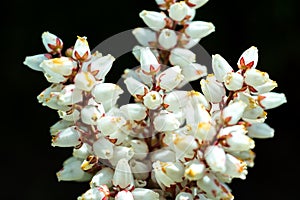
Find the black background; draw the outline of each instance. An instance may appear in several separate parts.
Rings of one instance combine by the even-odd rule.
[[[56,112],[40,105],[37,101],[36,96],[49,85],[41,73],[31,70],[22,64],[26,56],[45,52],[41,40],[41,34],[45,31],[50,31],[63,39],[66,47],[73,45],[77,36],[87,36],[91,49],[108,37],[123,31],[144,25],[138,14],[142,9],[159,11],[154,0],[102,1],[34,1],[20,1],[12,0],[8,2],[1,1],[0,6],[1,12],[0,31],[2,35],[0,39],[1,57],[1,113],[2,117],[1,126],[1,176],[2,188],[1,199],[52,200],[69,200],[74,199],[88,188],[88,183],[58,182],[55,173],[62,167],[62,162],[71,155],[72,150],[68,148],[52,148],[49,127],[59,119]],[[286,93],[288,103],[268,112],[267,123],[275,129],[275,137],[267,140],[256,140],[256,146],[254,150],[257,154],[254,168],[250,169],[246,180],[234,180],[230,186],[237,200],[257,199],[297,199],[299,182],[299,150],[298,138],[299,130],[297,126],[299,109],[297,105],[298,81],[300,35],[299,22],[299,6],[296,0],[257,0],[249,1],[233,0],[231,1],[211,1],[197,11],[196,20],[211,21],[216,27],[216,31],[201,41],[201,45],[211,54],[220,53],[231,65],[235,66],[240,54],[252,45],[257,46],[259,50],[259,60],[258,69],[268,72],[271,78],[277,81],[279,87],[273,91]],[[120,73],[126,67],[130,67],[135,61],[131,55],[115,61],[114,68],[120,68],[115,71]],[[110,74],[107,81],[113,82],[121,74]]]

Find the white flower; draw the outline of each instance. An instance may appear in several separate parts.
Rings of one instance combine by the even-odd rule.
[[[191,63],[187,65],[183,65],[181,66],[183,77],[184,75],[184,80],[190,82],[190,81],[194,81],[198,79],[207,75],[207,70],[206,66],[196,63]]]
[[[132,192],[132,194],[134,198],[134,200],[159,200],[159,194],[155,192],[152,190],[144,188],[135,188]]]
[[[202,6],[208,2],[208,0],[187,0],[187,4],[191,7],[195,9],[202,7]]]
[[[133,156],[134,154],[133,148],[124,146],[117,146],[115,145],[113,149],[113,154],[112,158],[109,159],[110,163],[114,166],[116,166],[119,160],[121,159],[125,159],[129,161]]]
[[[268,81],[261,85],[253,87],[255,91],[253,93],[257,94],[261,94],[269,92],[274,89],[274,88],[278,86],[276,82],[270,79]]]
[[[229,125],[233,125],[237,123],[241,118],[243,115],[244,111],[247,106],[247,104],[241,101],[237,101],[235,102],[230,104],[226,107],[224,109],[222,113],[222,117],[225,123]]]
[[[188,24],[188,25],[186,29],[185,28],[185,33],[191,37],[192,38],[202,38],[206,36],[215,31],[215,28],[213,24],[209,22],[199,21],[194,21],[189,23]]]
[[[203,177],[205,172],[206,168],[205,164],[201,162],[198,160],[191,160],[193,161],[189,161],[186,165],[185,172],[185,178],[186,178],[191,181],[199,180],[199,179]]]
[[[80,119],[80,111],[79,111],[76,109],[72,109],[67,111],[59,110],[58,109],[58,113],[59,117],[67,121],[75,122]]]
[[[152,74],[156,74],[159,70],[160,69],[160,65],[155,56],[152,52],[149,47],[144,47],[140,49],[140,58],[141,68],[144,73],[148,75]]]
[[[121,190],[123,191],[118,192],[116,196],[115,195],[115,200],[134,200],[133,196],[131,192],[127,190]]]
[[[224,173],[226,169],[226,155],[224,150],[222,147],[215,145],[211,145],[213,146],[208,146],[205,151],[204,154],[205,159],[210,168],[215,172],[219,172]]]
[[[162,112],[157,116],[155,117],[153,123],[156,130],[160,132],[165,131],[172,131],[179,128],[180,124],[180,123],[176,118],[175,114],[168,112]]]
[[[81,143],[80,138],[80,134],[78,130],[77,131],[75,126],[73,126],[68,128],[67,128],[59,132],[54,136],[53,135],[52,142],[52,146],[67,147],[73,147],[78,145]]]
[[[143,10],[139,15],[147,26],[152,29],[156,31],[158,31],[166,26],[166,23],[165,18],[166,18],[165,14],[158,12],[153,11],[149,11]]]
[[[252,123],[254,124],[250,124],[247,128],[248,131],[247,135],[252,138],[272,138],[274,136],[274,132],[275,132],[273,128],[271,128],[268,124],[264,123]]]
[[[90,155],[90,146],[89,146],[85,143],[84,143],[80,146],[82,147],[77,148],[79,147],[74,147],[73,150],[72,155],[77,158],[80,159],[84,160],[85,159]]]
[[[256,68],[258,60],[258,49],[255,47],[253,46],[243,52],[239,59],[237,64],[239,68],[243,69]]]
[[[170,29],[163,29],[160,33],[158,39],[159,44],[165,49],[170,49],[174,47],[177,43],[177,36],[175,31]]]
[[[72,73],[77,67],[77,66],[76,62],[72,61],[73,60],[67,57],[61,57],[59,58],[55,58],[42,61],[40,65],[44,72],[44,74],[48,81],[52,83],[56,83],[65,82]]]
[[[145,180],[149,177],[149,173],[151,170],[151,164],[144,162],[132,159],[129,162],[131,169],[135,178],[135,179],[140,180]]]
[[[245,77],[245,82],[246,84],[254,87],[262,85],[268,81],[269,81],[269,77],[268,73],[257,70],[257,69],[252,68],[247,70],[246,71],[244,75]]]
[[[109,190],[106,185],[101,185],[101,186],[93,188],[92,188],[88,190],[83,194],[81,195],[83,196],[78,197],[78,199],[76,200],[99,200],[99,199],[103,200],[108,198],[109,194]]]
[[[219,82],[223,82],[224,80],[225,75],[230,72],[233,72],[233,69],[229,64],[221,55],[217,54],[212,56],[212,67],[214,74],[216,78]]]
[[[70,105],[75,104],[82,101],[83,99],[82,91],[77,88],[76,87],[74,84],[70,84],[65,86],[58,96],[58,103],[61,105]]]
[[[144,102],[143,100],[143,102],[146,107],[150,109],[154,109],[153,110],[158,108],[163,102],[161,95],[157,92],[156,91],[152,91],[148,93],[143,97]]]
[[[273,92],[267,92],[269,93],[260,94],[257,98],[259,105],[261,105],[263,109],[267,110],[268,109],[272,109],[277,107],[287,102],[285,95],[286,94]]]
[[[163,89],[167,92],[171,91],[178,86],[183,79],[184,77],[181,73],[181,68],[178,66],[172,66],[174,67],[170,67],[157,76],[157,79],[156,77],[159,86],[160,86],[161,89]]]
[[[43,71],[43,70],[40,66],[41,63],[45,60],[51,59],[51,54],[39,54],[37,55],[31,56],[27,56],[24,61],[23,64],[28,66],[30,68],[37,71]]]
[[[91,73],[82,71],[76,74],[74,81],[76,87],[82,90],[87,91],[91,91],[95,84],[96,84],[96,80],[94,76]]]
[[[184,1],[180,1],[182,2],[177,2],[171,5],[169,11],[169,15],[173,20],[178,21],[182,21],[186,16],[188,11],[188,7],[185,3]]]
[[[96,156],[103,159],[111,159],[113,156],[113,151],[114,143],[113,145],[110,141],[103,137],[100,137],[97,141],[93,143],[93,150]]]
[[[90,125],[97,125],[98,120],[103,116],[104,116],[105,112],[103,107],[100,103],[98,106],[90,105],[85,106],[81,111],[81,119],[83,123]]]
[[[155,151],[151,152],[150,151],[150,156],[151,162],[159,161],[166,162],[175,162],[176,160],[176,156],[175,152],[169,149],[163,148],[161,148]]]
[[[88,38],[84,37],[80,37],[78,36],[75,44],[74,47],[72,55],[73,59],[77,60],[82,62],[87,60],[90,59],[91,55],[90,49],[88,43],[86,39]]]
[[[129,103],[131,104],[127,104],[120,107],[120,112],[124,115],[125,119],[132,120],[140,121],[146,118],[147,114],[147,112],[146,114],[147,109],[143,104],[139,103]]]
[[[153,163],[153,167],[154,173],[156,180],[161,187],[169,187],[173,184],[177,182],[181,182],[183,180],[184,174],[184,167],[182,163],[178,162],[165,162],[157,161]]]
[[[59,132],[73,125],[73,122],[68,121],[64,120],[61,120],[57,122],[50,127],[50,131],[51,135],[55,135]]]
[[[174,65],[185,66],[196,61],[196,55],[190,50],[183,48],[175,48],[171,50],[171,53],[169,59],[171,64]]]
[[[227,73],[224,77],[224,82],[225,86],[228,90],[233,91],[240,90],[243,86],[244,79],[242,75],[240,73],[234,72],[231,72]]]
[[[192,194],[190,193],[185,192],[181,192],[179,193],[178,193],[175,199],[176,200],[193,200],[194,198]]]
[[[148,87],[142,83],[131,77],[129,77],[125,79],[124,82],[127,88],[127,89],[132,96],[137,97],[137,98],[142,97],[148,93],[149,91]]]
[[[148,145],[142,140],[138,140],[134,139],[129,142],[132,148],[133,148],[134,154],[133,158],[135,159],[142,160],[146,158],[149,152]]]
[[[91,188],[98,187],[102,185],[106,185],[107,187],[111,187],[112,185],[112,180],[114,173],[114,172],[111,168],[107,167],[104,167],[95,174],[90,182],[90,186]]]
[[[44,32],[42,35],[42,41],[44,45],[44,46],[49,53],[60,53],[61,49],[63,48],[63,44],[62,40],[55,35],[49,32]]]
[[[185,107],[187,102],[189,98],[188,96],[188,92],[186,91],[179,91],[181,90],[175,91],[175,90],[168,93],[166,94],[164,98],[164,108],[169,111],[171,112],[174,111],[178,111]]]
[[[203,78],[200,82],[201,88],[203,93],[209,102],[216,103],[220,102],[226,94],[226,93],[225,89],[221,83],[217,82],[216,77],[212,74],[208,74],[205,81]]]
[[[236,178],[246,179],[246,176],[248,172],[247,169],[247,164],[239,159],[229,154],[226,154],[226,171],[223,173],[230,176]]]
[[[119,187],[122,189],[127,189],[129,190],[133,188],[134,184],[134,179],[127,159],[123,158],[119,160],[116,166],[115,171],[112,182],[114,186]]]
[[[97,122],[97,127],[101,132],[104,136],[108,136],[119,130],[126,122],[124,118],[120,117],[110,116],[102,116]]]
[[[151,46],[156,43],[156,32],[153,31],[147,28],[135,28],[132,32],[135,37],[140,44],[144,46]]]
[[[246,135],[241,131],[231,131],[230,133],[226,134],[221,137],[222,140],[221,143],[225,149],[227,149],[231,151],[247,151],[254,148],[255,146],[254,140],[250,138],[250,137]]]
[[[85,172],[81,169],[81,165],[82,161],[74,157],[71,157],[66,160],[65,160],[63,164],[63,168],[56,173],[59,182],[60,181],[85,181],[90,180],[90,179],[92,175],[86,172]]]

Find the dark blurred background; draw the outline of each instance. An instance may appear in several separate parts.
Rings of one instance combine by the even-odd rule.
[[[1,95],[2,107],[1,111],[2,119],[1,133],[2,137],[1,146],[1,179],[2,185],[1,199],[34,200],[70,200],[74,199],[88,188],[88,183],[58,182],[55,174],[62,166],[62,162],[72,154],[72,148],[55,148],[51,146],[49,127],[57,121],[58,117],[55,111],[40,105],[37,101],[36,96],[49,85],[42,74],[28,68],[22,64],[26,56],[45,52],[41,39],[41,34],[46,30],[59,36],[64,42],[66,47],[73,45],[76,40],[76,36],[87,36],[91,49],[107,38],[123,31],[144,25],[138,14],[142,9],[159,11],[154,0],[102,1],[24,1],[11,0],[0,2],[0,16],[1,75],[2,88]],[[299,169],[298,118],[299,108],[296,104],[298,89],[299,48],[300,42],[299,3],[295,0],[263,0],[243,1],[239,0],[225,1],[210,1],[197,11],[195,20],[212,21],[216,27],[216,31],[199,43],[211,54],[219,53],[234,67],[242,52],[253,45],[259,48],[259,61],[258,68],[269,73],[270,77],[278,82],[279,87],[273,91],[286,93],[288,103],[268,112],[267,123],[275,129],[275,137],[267,140],[256,140],[256,146],[254,150],[257,155],[254,168],[250,169],[246,180],[234,180],[230,186],[236,200],[265,199],[296,199],[299,195],[298,191]],[[114,74],[110,74],[107,81],[116,81],[123,69],[132,66],[135,61],[132,55],[122,57],[114,63]]]

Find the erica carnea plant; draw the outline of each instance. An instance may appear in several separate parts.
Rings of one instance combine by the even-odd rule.
[[[42,41],[46,49],[44,53],[26,57],[24,64],[32,69],[43,73],[50,85],[38,95],[38,101],[45,106],[57,110],[59,121],[51,126],[52,146],[73,148],[73,154],[64,162],[61,170],[57,172],[58,181],[86,181],[91,188],[83,194],[78,194],[78,200],[102,200],[106,199],[127,200],[138,200],[173,199],[179,200],[206,199],[234,199],[228,184],[235,178],[246,179],[247,168],[253,167],[255,155],[254,150],[256,138],[272,138],[275,130],[266,123],[267,110],[287,102],[284,93],[271,92],[277,85],[268,74],[257,69],[258,61],[258,49],[253,46],[241,53],[236,66],[232,66],[219,54],[213,55],[211,60],[213,73],[208,74],[206,66],[196,63],[196,56],[190,49],[202,39],[216,30],[211,22],[193,21],[197,9],[205,4],[208,0],[156,0],[161,11],[140,11],[140,17],[148,27],[135,28],[132,32],[139,44],[133,48],[132,53],[140,64],[137,68],[128,68],[120,76],[126,88],[122,88],[117,84],[105,82],[105,77],[109,72],[115,59],[112,54],[104,55],[97,51],[91,53],[86,36],[78,37],[73,47],[64,49],[62,40],[54,34],[47,32],[42,33]],[[126,89],[132,96],[132,100],[122,106],[118,103]],[[192,90],[182,89],[190,82],[199,80],[199,87]]]

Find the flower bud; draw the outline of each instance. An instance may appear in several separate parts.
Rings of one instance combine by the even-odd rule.
[[[286,94],[273,92],[269,92],[267,93],[266,93],[258,95],[257,99],[260,106],[262,106],[262,108],[266,110],[268,109],[272,109],[277,107],[287,102],[285,95]]]
[[[185,179],[186,177],[189,181],[193,181],[198,180],[203,177],[205,172],[206,168],[205,164],[201,162],[198,160],[192,160],[187,163],[185,171]]]
[[[79,89],[86,91],[91,91],[94,86],[96,83],[95,77],[91,74],[91,73],[82,71],[76,74],[74,81],[75,82],[75,86]]]
[[[175,48],[171,50],[171,53],[169,59],[172,65],[186,66],[187,65],[196,61],[196,55],[190,50],[182,48]]]
[[[91,188],[98,187],[102,185],[106,185],[107,187],[111,187],[112,185],[112,181],[111,181],[113,177],[114,172],[111,168],[107,167],[105,167],[103,168],[95,174],[90,182],[90,186]]]
[[[137,97],[141,97],[147,94],[149,91],[148,87],[142,83],[131,77],[129,77],[125,79],[124,82],[127,88],[127,89],[132,96]]]
[[[126,123],[125,119],[121,117],[107,116],[102,116],[97,122],[97,127],[101,132],[104,136],[108,136],[121,128]]]
[[[158,85],[159,85],[161,89],[165,90],[167,92],[171,91],[178,86],[183,79],[184,78],[182,74],[181,73],[181,68],[178,66],[174,66],[167,69],[160,74],[159,75],[157,78]]]
[[[221,137],[221,143],[224,147],[225,148],[231,151],[247,151],[254,148],[255,146],[254,140],[249,137],[241,132],[239,131],[233,131],[228,134]]]
[[[121,106],[120,109],[121,113],[124,115],[125,119],[129,120],[133,120],[140,121],[146,118],[147,114],[147,112],[146,114],[147,109],[143,104],[137,103],[131,103]]]
[[[155,56],[152,52],[149,47],[145,47],[140,49],[140,54],[141,52],[140,58],[141,68],[144,73],[148,75],[156,74],[159,70],[160,69],[160,65]]]
[[[171,5],[169,11],[169,15],[173,20],[178,21],[182,21],[186,16],[188,11],[188,7],[185,3],[184,1],[180,1],[182,2],[177,2]]]
[[[253,68],[246,70],[246,71],[244,75],[245,77],[245,82],[246,84],[254,87],[262,85],[268,81],[269,81],[269,77],[268,73],[259,71],[259,70]]]
[[[156,43],[156,32],[153,31],[147,28],[135,28],[132,32],[138,42],[143,46],[151,46]]]
[[[77,64],[69,58],[67,57],[59,57],[61,58],[56,58],[45,60],[40,64],[40,67],[43,69],[45,77],[46,77],[48,81],[52,83],[56,83],[65,82],[71,74],[72,74],[73,70],[77,68]]]
[[[216,103],[221,102],[226,93],[225,89],[222,84],[216,81],[216,77],[214,75],[210,74],[208,74],[205,81],[203,78],[200,82],[202,91],[205,96],[209,102]]]
[[[150,109],[157,109],[160,105],[161,107],[161,105],[163,101],[161,96],[158,92],[154,91],[152,91],[148,93],[143,97],[144,102],[143,100],[143,102],[146,107]]]
[[[230,125],[234,125],[235,124],[239,121],[243,114],[245,109],[247,106],[247,104],[241,101],[237,101],[237,102],[232,103],[228,105],[228,106],[224,108],[222,115],[223,119],[224,120],[226,124]]]
[[[80,148],[75,148],[77,147],[73,148],[73,150],[72,155],[77,158],[80,159],[85,159],[89,156],[90,152],[89,147],[91,146],[89,146],[85,143],[83,143]]]
[[[167,29],[163,29],[160,33],[158,39],[158,41],[160,45],[161,46],[165,49],[170,49],[174,47],[177,43],[177,36],[175,31],[173,30]]]
[[[268,124],[264,123],[253,123],[247,127],[248,132],[247,135],[252,138],[262,138],[262,139],[266,138],[270,138],[274,137],[274,129],[269,126]]]
[[[62,40],[55,35],[49,32],[44,32],[42,35],[42,41],[44,45],[44,46],[49,53],[60,53],[62,48],[63,48],[63,44]]]
[[[135,159],[142,160],[146,158],[147,156],[149,151],[148,146],[145,141],[139,140],[132,140],[129,142],[132,148],[133,148],[134,154],[133,158]]]
[[[204,156],[206,161],[209,166],[213,171],[218,172],[224,173],[226,169],[226,155],[224,149],[219,146],[214,145],[212,146],[208,146],[205,151]]]
[[[73,126],[68,128],[67,128],[58,133],[57,135],[53,136],[52,141],[52,146],[67,147],[73,147],[78,145],[81,143],[80,138],[80,133],[77,131],[75,126]]]
[[[81,119],[83,123],[90,125],[97,125],[98,120],[103,116],[104,116],[105,112],[103,107],[100,103],[99,106],[89,105],[85,106],[81,111]]]
[[[90,59],[91,55],[90,49],[88,43],[86,39],[88,38],[84,37],[80,37],[78,36],[73,50],[72,57],[74,59],[82,62],[87,60]]]
[[[186,102],[188,101],[188,93],[187,91],[183,91],[179,90],[177,91],[173,91],[169,93],[168,92],[164,98],[164,106],[166,110],[171,112],[174,111],[178,111],[182,109],[186,106]]]
[[[219,82],[223,82],[224,80],[225,75],[230,72],[233,72],[233,69],[229,64],[221,55],[217,54],[212,56],[212,67],[214,74],[216,78]]]
[[[82,91],[77,88],[76,88],[74,84],[69,84],[71,85],[66,85],[63,89],[58,96],[58,103],[61,105],[70,105],[75,104],[82,101],[83,99]]]
[[[102,159],[111,159],[113,156],[113,151],[114,143],[113,145],[110,141],[103,137],[101,137],[95,142],[94,142],[93,146],[93,150],[95,154],[95,155]]]
[[[51,135],[57,135],[57,133],[73,125],[73,122],[62,120],[61,120],[57,122],[50,127],[50,131]]]
[[[112,182],[114,186],[119,187],[122,189],[127,189],[129,190],[133,188],[134,186],[134,180],[130,167],[126,158],[123,158],[119,160],[116,166],[115,171]]]
[[[158,12],[153,11],[149,11],[143,10],[139,15],[147,26],[156,31],[158,31],[166,26],[166,23],[165,18],[166,18],[165,14]]]
[[[243,85],[244,80],[243,76],[240,73],[230,72],[228,73],[224,76],[224,83],[226,88],[231,91],[236,91],[241,89]]]
[[[258,60],[258,49],[255,47],[253,46],[243,52],[239,59],[237,64],[240,69],[245,69],[256,68]]]
[[[246,176],[248,172],[247,169],[247,164],[239,159],[229,154],[226,154],[226,171],[223,173],[230,176],[234,178],[237,178],[246,179]]]
[[[135,200],[159,200],[160,198],[159,199],[159,194],[155,192],[152,190],[144,188],[135,188],[132,192],[132,194]]]
[[[175,114],[173,113],[166,112],[162,112],[157,116],[156,116],[153,122],[154,124],[155,129],[160,132],[165,131],[172,131],[179,128],[180,124],[180,123],[176,118]]]
[[[198,79],[207,75],[207,70],[206,66],[196,63],[191,63],[187,65],[183,65],[181,66],[183,77],[184,75],[184,80],[190,82],[190,81],[194,81]]]
[[[185,192],[181,192],[179,193],[178,193],[175,199],[176,200],[193,200],[194,198],[192,194],[190,193]]]
[[[185,33],[190,36],[190,37],[194,39],[197,38],[202,38],[206,36],[215,31],[215,28],[213,24],[209,22],[199,21],[194,21],[189,23],[187,28],[185,29]]]
[[[258,94],[262,94],[267,93],[274,89],[274,88],[278,86],[276,82],[270,79],[268,81],[261,85],[257,86],[254,87],[255,91],[254,93]]]
[[[149,173],[151,170],[151,165],[148,165],[148,164],[137,160],[131,159],[129,162],[131,169],[135,178],[136,179],[141,180],[145,180],[149,177]]]
[[[194,9],[200,8],[201,7],[209,1],[207,0],[187,0],[187,4]]]
[[[27,56],[24,61],[23,64],[28,66],[30,68],[37,71],[43,71],[43,70],[40,66],[41,63],[45,60],[51,59],[51,54],[39,54],[37,55],[31,56]]]

